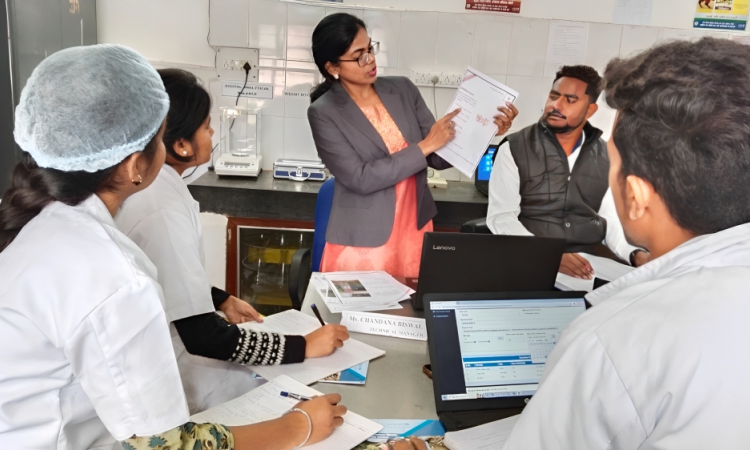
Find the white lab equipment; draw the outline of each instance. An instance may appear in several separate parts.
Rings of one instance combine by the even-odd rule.
[[[260,147],[260,139],[261,119],[260,108],[232,107],[221,107],[220,112],[220,154],[214,167],[215,172],[221,176],[238,176],[257,177],[261,172],[262,153]]]

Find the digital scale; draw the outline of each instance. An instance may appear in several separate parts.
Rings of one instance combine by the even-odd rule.
[[[216,162],[214,168],[215,172],[219,175],[228,176],[242,176],[257,177],[262,171],[261,166],[262,156],[252,156],[245,154],[231,154],[227,155],[221,155]]]
[[[259,108],[233,107],[220,107],[220,153],[214,165],[214,170],[217,175],[224,176],[234,176],[257,177],[262,171],[262,156],[260,146],[260,137],[261,117]]]

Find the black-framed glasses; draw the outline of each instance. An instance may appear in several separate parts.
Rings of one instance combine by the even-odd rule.
[[[364,52],[358,59],[354,59],[348,60],[339,59],[339,62],[358,62],[359,66],[362,67],[370,63],[372,59],[379,53],[380,43],[376,41],[371,41],[371,44],[367,52]]]

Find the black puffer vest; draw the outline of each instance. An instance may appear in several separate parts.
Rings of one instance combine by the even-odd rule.
[[[520,179],[521,209],[519,220],[534,235],[542,237],[565,238],[569,244],[588,244],[601,243],[606,236],[606,221],[597,214],[608,187],[609,161],[605,143],[600,137],[602,132],[587,122],[584,127],[585,139],[571,175],[567,156],[553,132],[549,130],[544,122],[540,122],[507,137],[512,155],[519,170]]]

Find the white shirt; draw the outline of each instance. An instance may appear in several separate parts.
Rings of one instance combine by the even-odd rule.
[[[161,287],[154,281],[155,269],[140,249],[116,229],[111,215],[99,198],[94,195],[74,208],[55,201],[28,223],[11,244],[0,255],[0,410],[0,449],[69,449],[110,448],[114,442],[136,435],[146,436],[164,432],[188,422],[189,415],[163,312]]]
[[[511,152],[509,143],[505,142],[499,149],[489,182],[489,201],[487,219],[487,224],[493,234],[516,235],[534,235],[523,226],[518,217],[521,211],[520,178],[518,169]],[[637,248],[630,245],[626,241],[615,207],[610,188],[604,195],[598,214],[607,221],[607,228],[604,243],[616,254],[628,262],[631,252]],[[573,152],[568,157],[568,164],[571,172],[579,156],[581,144],[574,148]],[[585,134],[582,134],[581,143],[585,142]]]
[[[168,322],[216,311],[211,296],[211,286],[206,271],[198,202],[193,199],[185,183],[173,168],[165,164],[151,186],[127,199],[115,218],[118,228],[137,244],[158,268],[158,281],[163,286]],[[174,349],[191,413],[196,413],[238,397],[265,382],[254,378],[247,368],[238,364],[191,355],[186,351],[174,325],[170,325]]]
[[[565,448],[579,450],[594,449],[746,449],[750,440],[750,386],[747,375],[750,371],[750,328],[747,323],[750,312],[750,223],[714,234],[698,237],[588,295],[592,308],[569,324],[549,356],[539,389],[526,408],[505,446],[505,450]]]

